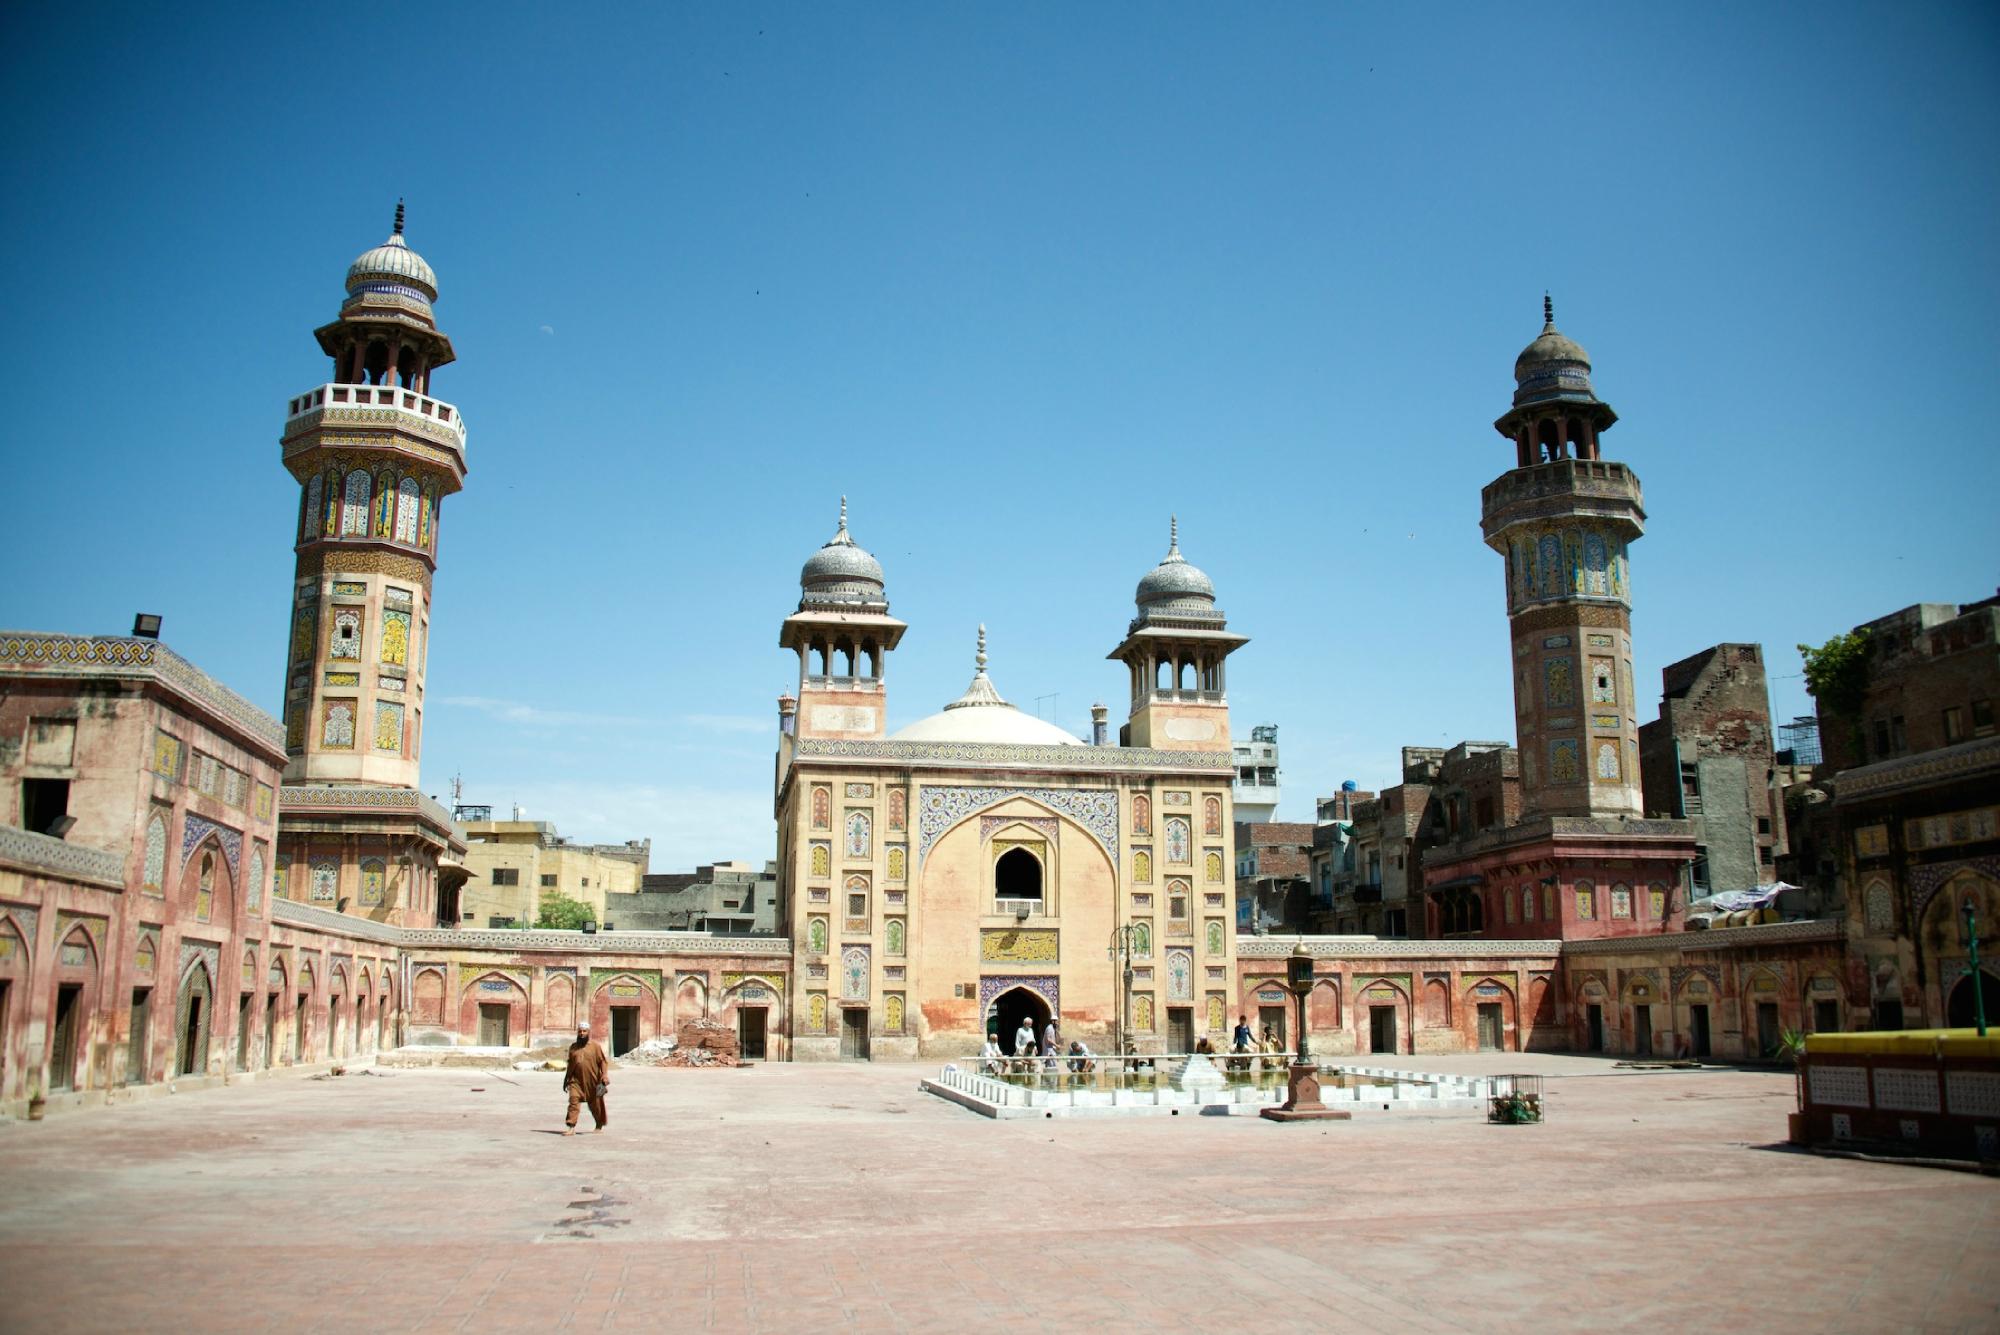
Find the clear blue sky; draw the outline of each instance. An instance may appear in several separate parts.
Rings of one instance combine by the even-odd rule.
[[[890,664],[890,725],[914,721],[963,689],[982,619],[1002,692],[1080,732],[1093,698],[1124,712],[1123,670],[1106,662],[1177,510],[1188,555],[1214,576],[1233,626],[1254,638],[1231,665],[1235,725],[1280,724],[1289,819],[1346,779],[1393,782],[1399,745],[1512,736],[1500,561],[1478,539],[1478,490],[1512,461],[1489,422],[1508,405],[1513,355],[1537,332],[1544,286],[1622,419],[1604,448],[1639,471],[1652,521],[1633,558],[1641,692],[1655,696],[1660,666],[1721,639],[1765,642],[1780,716],[1806,708],[1791,648],[1916,601],[1980,598],[1999,582],[2000,12],[1989,5],[1421,6],[807,5],[646,7],[15,7],[0,22],[0,222],[7,259],[4,626],[121,633],[139,608],[163,613],[168,642],[272,711],[279,707],[295,489],[277,458],[285,399],[326,378],[311,328],[334,317],[349,259],[385,236],[397,196],[443,288],[437,314],[461,356],[433,384],[469,421],[471,476],[443,512],[423,786],[528,809],[575,837],[653,837],[657,867],[769,854],[774,701],[795,670],[775,641],[803,560],[830,534],[842,491],[911,631]]]

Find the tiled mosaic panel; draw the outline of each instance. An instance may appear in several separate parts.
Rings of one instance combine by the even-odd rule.
[[[1887,1111],[1936,1112],[1940,1110],[1939,1084],[1936,1072],[1877,1067],[1874,1073],[1875,1101],[1877,1108]]]
[[[2000,1073],[1972,1071],[1947,1071],[1946,1076],[1946,1096],[1949,1111],[1954,1115],[2000,1117]]]
[[[1817,1104],[1866,1108],[1871,1106],[1866,1067],[1832,1066],[1816,1064],[1809,1069],[1809,1088],[1811,1101]]]

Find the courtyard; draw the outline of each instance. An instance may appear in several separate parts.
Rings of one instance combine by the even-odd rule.
[[[1436,1071],[1540,1070],[1550,1076],[1543,1126],[1489,1127],[1477,1114],[1361,1116],[1349,1123],[1280,1126],[1246,1116],[993,1122],[917,1092],[933,1065],[762,1065],[739,1070],[619,1069],[607,1134],[561,1139],[559,1076],[544,1072],[400,1071],[272,1080],[0,1127],[0,1277],[6,1329],[395,1330],[1197,1328],[1438,1331],[1535,1329],[1988,1330],[2000,1322],[2000,1182],[1968,1174],[1816,1157],[1778,1147],[1793,1094],[1789,1075],[1766,1071],[1624,1072],[1601,1058],[1496,1056],[1407,1060]]]

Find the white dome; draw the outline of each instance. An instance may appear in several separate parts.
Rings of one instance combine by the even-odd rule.
[[[892,734],[888,740],[1055,746],[1081,746],[1086,744],[1052,723],[1024,714],[1001,698],[985,672],[987,661],[985,627],[979,626],[975,675],[966,692],[945,708]]]
[[[893,741],[948,742],[1080,746],[1085,744],[1056,725],[1023,713],[1012,705],[1003,705],[978,708],[946,709],[911,724],[891,735]]]

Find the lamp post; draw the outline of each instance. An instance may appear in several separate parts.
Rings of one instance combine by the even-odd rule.
[[[1122,988],[1114,1010],[1116,1051],[1122,1057],[1128,1053],[1129,1023],[1129,1009],[1134,973],[1132,962],[1132,935],[1135,927],[1130,923],[1114,928],[1107,951],[1107,958],[1115,964],[1122,964]]]
[[[1973,991],[1977,1032],[1980,1037],[1987,1037],[1988,1030],[1984,1001],[1983,978],[1980,971],[1978,948],[1979,944],[1976,915],[1976,905],[1972,896],[1968,895],[1962,909],[1964,922],[1963,937],[1968,949],[1968,965],[1965,972],[1970,978]]]
[[[1261,1109],[1261,1116],[1278,1121],[1348,1119],[1350,1113],[1326,1108],[1321,1101],[1316,1068],[1310,1058],[1306,1021],[1308,998],[1314,984],[1314,959],[1301,939],[1287,959],[1286,981],[1298,1001],[1299,1035],[1297,1052],[1289,1071],[1286,1102],[1280,1107]]]
[[[1298,1000],[1298,1043],[1294,1066],[1310,1066],[1310,1059],[1307,1026],[1307,1000],[1313,984],[1314,964],[1302,941],[1295,948],[1287,962],[1288,986]]]

